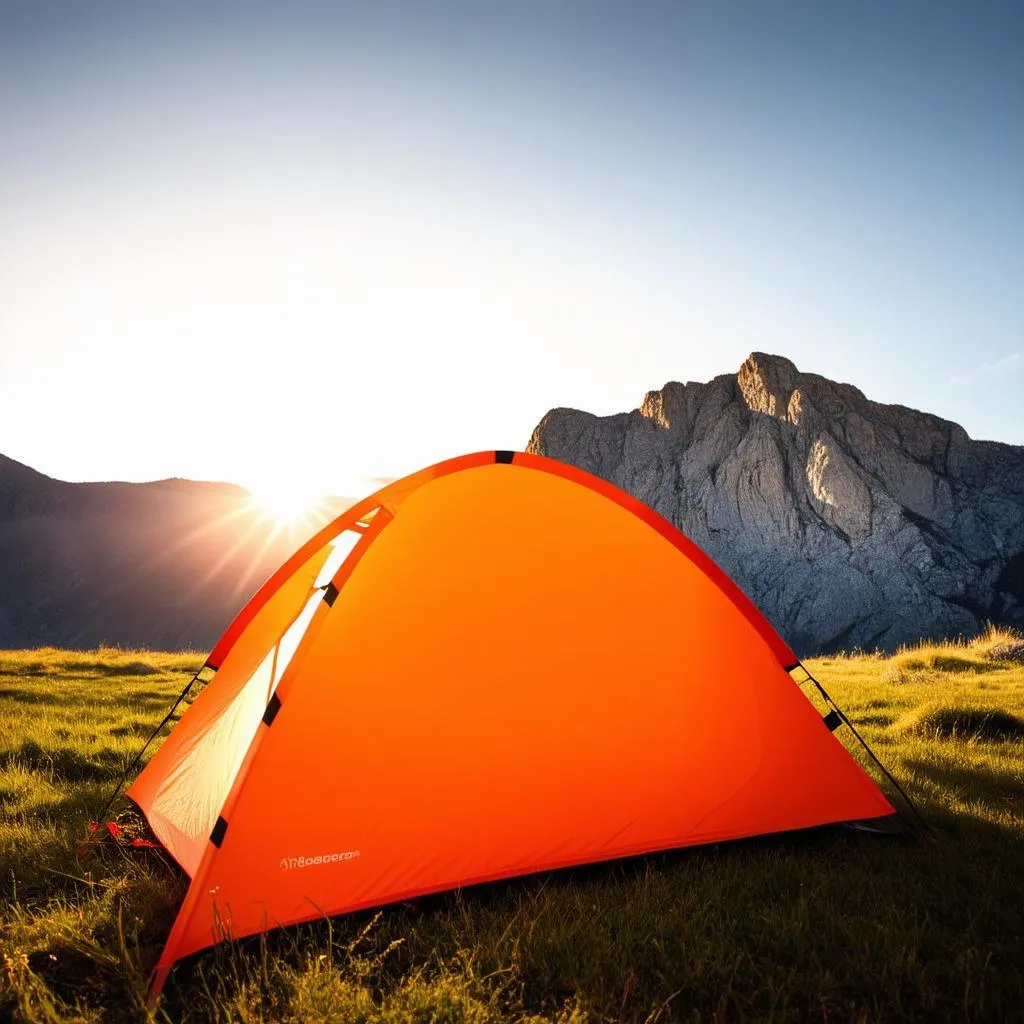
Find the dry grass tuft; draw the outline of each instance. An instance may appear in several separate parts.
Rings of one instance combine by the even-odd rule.
[[[929,707],[915,708],[895,724],[898,731],[915,733],[924,737],[940,739],[981,740],[996,742],[1009,741],[1024,741],[1024,719],[999,709],[974,706],[947,706]]]
[[[983,634],[969,641],[949,640],[936,643],[926,641],[911,647],[905,647],[883,662],[882,679],[885,683],[908,684],[928,682],[936,673],[973,675],[996,672],[1010,665],[1024,663],[1024,637],[1010,629],[989,625]]]
[[[1011,629],[999,627],[989,624],[984,634],[972,642],[973,646],[984,654],[990,661],[1014,664],[1024,664],[1024,636]]]

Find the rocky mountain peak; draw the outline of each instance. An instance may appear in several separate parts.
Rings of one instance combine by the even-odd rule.
[[[740,368],[736,378],[741,394],[747,405],[752,411],[779,418],[794,424],[799,422],[800,394],[796,384],[799,373],[794,364],[786,358],[762,353],[752,353]]]
[[[647,394],[636,411],[602,418],[571,409],[552,409],[536,428],[527,448],[583,467],[628,490],[670,519],[730,572],[793,645],[805,652],[856,646],[889,649],[922,637],[976,633],[985,620],[1024,623],[1024,447],[972,441],[959,425],[912,409],[872,402],[857,388],[802,371],[783,356],[753,352],[736,372],[707,382],[671,383]]]

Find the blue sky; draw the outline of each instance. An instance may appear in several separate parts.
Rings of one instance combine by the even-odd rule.
[[[780,352],[808,370],[854,383],[874,399],[915,406],[961,422],[972,436],[1024,444],[1024,3],[737,3],[213,4],[0,3],[0,451],[62,478],[141,479],[177,475],[350,492],[374,475],[392,476],[469,449],[523,446],[540,415],[556,404],[609,413],[635,407],[649,388],[734,371],[751,350]]]

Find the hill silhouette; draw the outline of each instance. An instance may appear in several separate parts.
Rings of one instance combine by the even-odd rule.
[[[348,504],[348,499],[334,499],[301,526],[283,530],[253,503],[247,490],[234,485],[170,479],[147,483],[70,483],[54,479],[0,455],[0,649],[39,646],[92,647],[104,644],[162,649],[208,649],[256,588],[307,536]]]

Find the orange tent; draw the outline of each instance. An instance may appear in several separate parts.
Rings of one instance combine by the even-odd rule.
[[[894,808],[848,753],[790,675],[798,659],[749,600],[703,552],[650,508],[595,476],[550,459],[516,452],[483,452],[444,462],[385,487],[320,531],[271,577],[230,626],[206,661],[214,675],[129,790],[157,836],[193,880],[158,964],[157,991],[177,959],[227,938],[498,878],[757,834],[894,815]]]

